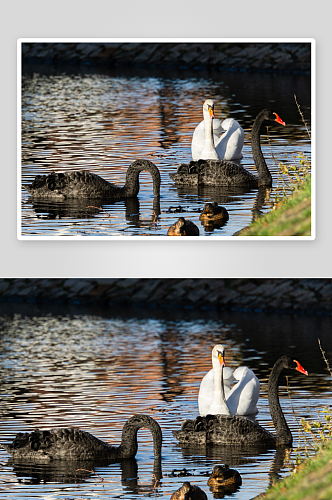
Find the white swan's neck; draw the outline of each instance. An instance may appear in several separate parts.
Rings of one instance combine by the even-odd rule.
[[[213,370],[214,380],[214,389],[212,401],[210,407],[210,414],[222,414],[231,415],[225,397],[223,383],[223,368],[220,364],[218,359],[212,357]]]
[[[214,159],[218,160],[219,158],[215,148],[213,136],[213,118],[210,116],[209,111],[204,109],[203,111],[204,119],[204,125],[205,135],[204,146],[202,151],[200,155],[200,159]]]

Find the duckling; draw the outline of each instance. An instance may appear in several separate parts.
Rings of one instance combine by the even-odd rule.
[[[176,223],[175,223],[168,229],[167,236],[199,236],[199,230],[198,228],[193,222],[182,217],[180,217]]]
[[[170,500],[207,500],[207,496],[203,490],[197,486],[196,485],[192,485],[188,482],[185,482],[180,488],[173,493]]]
[[[238,471],[233,469],[230,469],[228,465],[222,466],[223,465],[218,465],[214,467],[207,484],[213,489],[224,488],[234,488],[242,484],[242,480],[240,475]]]
[[[216,224],[223,223],[229,220],[229,216],[228,212],[225,207],[219,206],[216,202],[212,203],[206,203],[201,214],[199,218],[204,225]]]

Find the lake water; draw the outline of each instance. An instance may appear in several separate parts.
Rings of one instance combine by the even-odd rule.
[[[299,422],[302,417],[318,420],[317,413],[331,403],[331,379],[321,355],[317,340],[318,335],[330,363],[332,359],[331,318],[295,315],[223,313],[168,310],[151,312],[142,309],[112,310],[82,308],[78,306],[39,307],[29,304],[23,307],[6,303],[0,305],[1,351],[0,362],[1,384],[1,409],[0,442],[10,441],[17,432],[55,427],[76,426],[114,444],[119,444],[124,422],[134,413],[145,413],[158,420],[163,432],[162,477],[159,482],[155,481],[152,439],[148,430],[139,430],[136,460],[106,464],[60,462],[47,465],[27,463],[13,463],[6,451],[0,450],[1,469],[0,499],[88,499],[160,497],[166,499],[187,480],[198,485],[213,499],[212,493],[207,485],[207,476],[215,465],[227,463],[241,473],[243,484],[232,496],[233,500],[247,500],[264,491],[275,478],[290,474],[297,455],[305,456],[305,442],[299,433]],[[244,364],[253,369],[261,382],[258,421],[266,428],[273,430],[267,400],[267,381],[274,360],[288,352],[310,372],[308,377],[292,371],[288,373],[288,390],[285,377],[281,377],[280,395],[282,407],[294,437],[294,447],[287,457],[279,457],[274,449],[262,453],[217,447],[190,449],[181,448],[171,433],[187,418],[195,418],[198,413],[197,397],[201,379],[211,367],[211,349],[217,342],[226,345],[226,364],[234,368]],[[89,471],[75,472],[79,467]],[[185,468],[188,474],[181,478]]]
[[[47,65],[25,65],[22,80],[22,183],[30,183],[36,175],[59,170],[89,170],[118,185],[124,185],[127,167],[137,158],[149,159],[159,167],[162,180],[160,206],[154,205],[151,176],[144,172],[140,174],[140,192],[137,199],[110,203],[78,202],[50,203],[32,202],[27,192],[22,188],[21,232],[22,236],[165,236],[169,227],[181,216],[191,219],[199,228],[201,236],[231,236],[261,214],[270,210],[276,200],[291,193],[289,176],[281,174],[279,163],[300,166],[297,154],[302,153],[311,159],[311,143],[294,98],[295,94],[309,130],[311,121],[311,99],[310,76],[297,74],[268,74],[260,73],[154,70],[139,69],[131,70],[68,66],[55,68]],[[253,122],[259,111],[267,106],[274,109],[286,123],[286,128],[273,123],[262,137],[262,149],[273,178],[273,189],[259,193],[256,188],[246,192],[221,188],[177,188],[168,175],[181,163],[188,163],[191,159],[191,137],[196,126],[202,119],[202,106],[205,98],[214,98],[217,118],[231,117],[237,119],[245,131],[245,144],[241,164],[255,175],[250,144],[250,135]],[[229,213],[229,221],[219,229],[204,229],[198,216],[205,203],[215,201],[226,207]]]

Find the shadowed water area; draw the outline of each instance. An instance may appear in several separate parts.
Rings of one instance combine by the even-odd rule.
[[[264,491],[272,481],[290,473],[297,455],[304,457],[306,452],[313,453],[299,433],[299,419],[318,420],[317,412],[330,404],[331,380],[317,342],[319,336],[328,359],[332,360],[331,318],[318,316],[198,312],[177,310],[147,312],[140,308],[120,309],[72,306],[47,306],[21,305],[6,303],[0,309],[1,347],[0,367],[1,373],[1,410],[0,443],[9,442],[18,431],[75,426],[115,445],[119,445],[124,422],[136,412],[151,415],[160,424],[163,434],[161,469],[154,463],[152,437],[148,430],[138,431],[138,451],[136,459],[110,463],[78,462],[39,464],[14,462],[5,451],[1,450],[1,475],[0,498],[50,498],[54,499],[111,498],[140,498],[148,496],[167,498],[187,480],[201,487],[209,498],[215,498],[207,485],[208,476],[215,465],[226,463],[240,472],[243,484],[231,497],[235,499],[247,500]],[[293,449],[286,456],[273,450],[238,449],[218,446],[181,448],[171,433],[187,418],[195,418],[198,414],[197,396],[201,379],[211,369],[211,349],[217,342],[226,346],[226,364],[233,368],[242,365],[250,366],[261,382],[261,393],[258,405],[257,421],[267,429],[273,431],[267,398],[267,381],[275,359],[288,352],[310,372],[308,377],[293,371],[281,374],[279,393],[282,407],[294,438]]]
[[[279,168],[280,162],[300,168],[298,154],[302,153],[311,159],[311,142],[293,97],[295,93],[310,131],[311,98],[310,75],[280,74],[193,70],[132,69],[116,68],[111,69],[87,67],[39,65],[24,64],[22,81],[22,184],[28,184],[39,174],[45,174],[53,171],[88,170],[119,186],[124,186],[127,168],[135,159],[144,158],[156,163],[161,175],[161,187],[160,200],[154,200],[151,177],[147,172],[140,173],[140,190],[138,197],[120,201],[101,200],[53,202],[32,201],[26,190],[22,189],[21,235],[34,236],[165,236],[168,228],[182,216],[191,220],[199,227],[200,236],[231,236],[261,214],[270,211],[274,201],[292,193],[289,179],[295,172],[283,176]],[[267,136],[265,126],[261,141],[263,153],[273,178],[273,190],[242,189],[207,187],[177,187],[169,176],[180,163],[188,163],[191,159],[191,140],[194,129],[202,120],[202,105],[206,98],[214,98],[217,118],[224,119],[228,117],[237,119],[246,133],[241,165],[256,175],[251,151],[250,134],[255,117],[264,107],[271,107],[287,123],[286,127],[270,123]],[[204,227],[198,219],[206,202],[217,202],[229,211],[229,221],[221,227]]]

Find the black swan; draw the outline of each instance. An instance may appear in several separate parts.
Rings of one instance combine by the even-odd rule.
[[[137,433],[140,428],[145,427],[151,431],[153,438],[155,459],[161,459],[162,434],[159,424],[152,418],[146,415],[140,414],[136,414],[128,419],[124,425],[122,432],[121,443],[119,447],[114,446],[100,440],[89,433],[75,428],[57,428],[49,430],[36,430],[30,433],[18,433],[12,443],[7,445],[0,445],[15,459],[31,459],[41,461],[50,461],[54,459],[69,460],[114,459],[134,458],[137,452]]]
[[[225,350],[223,345],[217,344],[212,351],[212,364],[213,368],[204,376],[200,385],[198,400],[199,412],[201,416],[221,414],[226,415],[253,415],[258,413],[257,406],[257,402],[259,397],[260,387],[259,381],[252,370],[245,366],[238,367],[234,372],[230,368],[226,367],[224,362]],[[221,386],[221,374],[223,379],[223,392]],[[237,382],[232,389],[230,384]]]
[[[289,356],[283,356],[278,359],[274,365],[269,378],[268,387],[268,394],[269,406],[274,426],[276,431],[275,435],[266,430],[258,424],[242,416],[232,415],[207,415],[204,417],[199,416],[194,420],[185,420],[181,426],[181,430],[173,431],[174,436],[179,440],[181,444],[189,446],[193,444],[200,445],[212,444],[242,446],[271,446],[275,447],[280,445],[287,446],[292,446],[292,435],[284,416],[280,404],[278,394],[278,382],[279,376],[284,368],[294,369],[308,376],[307,371],[302,367],[298,361],[294,360]],[[222,394],[224,394],[222,382]]]
[[[198,125],[194,131],[191,146],[192,156],[193,160],[205,159],[236,160],[242,158],[242,150],[244,142],[244,131],[238,122],[232,118],[227,118],[222,122],[214,117],[214,101],[208,98],[203,105],[203,114],[204,120]]]
[[[196,485],[192,485],[188,482],[185,482],[180,488],[173,493],[170,500],[207,500],[207,496],[203,490],[197,486]]]
[[[228,468],[228,465],[222,466],[223,465],[218,465],[214,467],[207,484],[215,490],[219,489],[223,489],[226,487],[236,487],[242,485],[242,480],[241,476],[237,470]]]
[[[199,218],[203,224],[207,225],[211,225],[220,223],[225,222],[229,220],[229,216],[228,212],[224,206],[220,206],[216,203],[206,203],[203,209]]]
[[[278,115],[278,114],[269,109],[263,109],[257,116],[253,125],[251,137],[252,153],[256,168],[258,173],[257,177],[242,167],[230,161],[222,160],[204,160],[192,161],[188,164],[180,164],[177,169],[177,173],[170,173],[171,179],[178,185],[203,185],[226,186],[232,187],[236,186],[255,187],[263,186],[268,187],[272,187],[272,177],[269,171],[260,147],[260,140],[261,126],[266,121],[273,121],[285,126],[286,125]]]
[[[139,191],[139,173],[142,171],[147,171],[151,174],[153,181],[153,189],[155,198],[160,195],[160,174],[158,169],[151,161],[139,159],[133,162],[127,169],[125,185],[122,187],[117,186],[105,180],[96,174],[86,171],[53,172],[47,175],[37,175],[31,185],[22,185],[30,194],[35,199],[47,199],[59,201],[70,199],[102,198],[115,200],[134,197],[138,195]]]
[[[193,222],[182,217],[180,217],[177,222],[176,222],[168,229],[167,236],[199,236],[199,230],[198,228]]]

